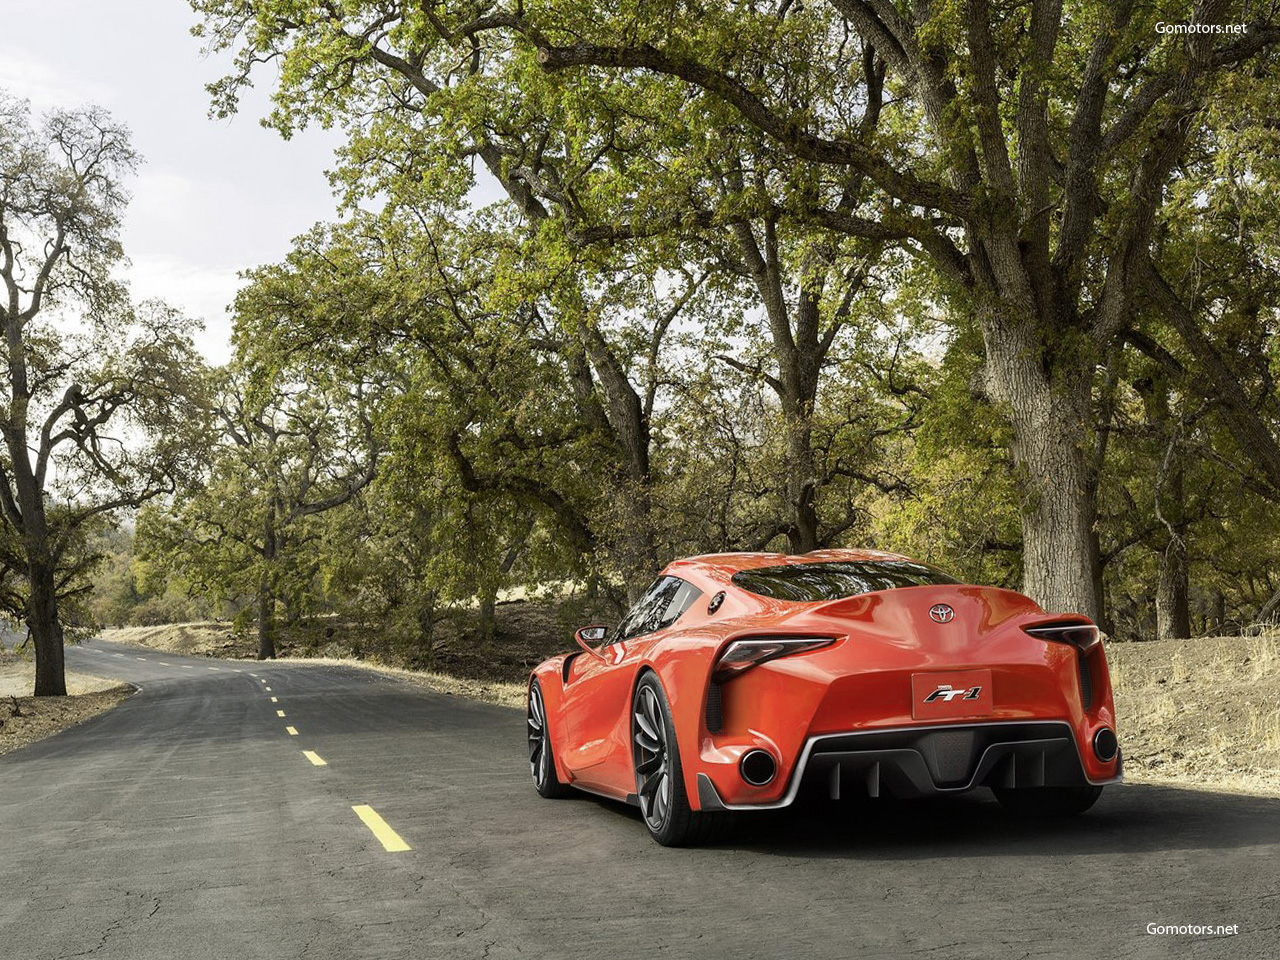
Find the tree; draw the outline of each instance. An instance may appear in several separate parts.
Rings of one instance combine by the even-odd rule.
[[[285,262],[258,270],[240,302],[253,308],[243,312],[238,332],[241,359],[261,369],[307,365],[313,370],[380,370],[394,389],[377,408],[377,426],[385,438],[392,465],[383,484],[392,500],[434,490],[434,497],[502,498],[558,527],[575,557],[590,555],[597,546],[590,519],[599,467],[619,457],[576,339],[545,316],[556,309],[547,296],[533,303],[516,281],[523,272],[505,264],[522,253],[520,239],[511,237],[505,216],[491,229],[480,223],[457,227],[444,217],[416,220],[361,214],[342,226],[318,229],[300,239]],[[460,567],[480,557],[460,556]],[[425,508],[438,520],[433,503]]]
[[[313,586],[321,567],[314,545],[320,536],[308,519],[349,503],[375,477],[379,447],[374,433],[364,379],[314,378],[309,382],[285,379],[280,373],[255,380],[250,372],[234,367],[223,369],[213,406],[218,439],[204,452],[206,467],[198,481],[186,487],[170,513],[151,516],[143,531],[149,550],[171,569],[179,569],[197,591],[222,600],[248,595],[256,619],[259,660],[276,657],[276,611],[279,603],[298,613],[315,592]],[[253,301],[252,286],[237,300],[243,313]]]
[[[126,198],[122,182],[138,162],[125,130],[97,107],[53,112],[34,125],[26,104],[0,94],[0,325],[4,332],[3,398],[0,402],[0,504],[5,526],[6,563],[19,577],[3,595],[7,611],[26,622],[36,653],[35,695],[65,695],[63,605],[86,587],[83,578],[94,558],[82,549],[85,529],[98,518],[136,506],[170,489],[189,463],[188,435],[201,424],[189,371],[199,366],[189,335],[191,322],[163,304],[148,303],[135,310],[111,271],[123,256],[117,234]]]
[[[1010,423],[1021,497],[1025,589],[1048,607],[1098,614],[1095,475],[1090,430],[1095,371],[1131,317],[1141,290],[1161,290],[1151,267],[1153,232],[1161,219],[1167,187],[1184,157],[1214,132],[1205,108],[1221,85],[1259,61],[1270,65],[1280,26],[1256,21],[1243,37],[1228,31],[1165,36],[1154,31],[1156,20],[1183,20],[1182,11],[1080,0],[1069,5],[1042,0],[1006,9],[975,0],[961,6],[832,0],[816,4],[681,6],[565,0],[543,4],[435,4],[423,9],[385,2],[342,14],[323,4],[241,4],[197,0],[214,47],[237,48],[237,70],[214,91],[228,108],[257,61],[284,60],[275,121],[284,129],[312,114],[328,122],[377,101],[370,78],[389,73],[426,104],[417,137],[481,159],[527,216],[546,215],[540,181],[566,195],[573,178],[530,177],[530,161],[541,157],[546,137],[503,139],[510,116],[484,109],[491,90],[474,81],[478,64],[537,64],[566,88],[611,84],[614,76],[663,78],[686,94],[711,130],[749,129],[766,138],[786,161],[774,167],[795,188],[754,207],[851,237],[894,245],[933,266],[955,316],[975,321],[984,340],[984,390]],[[1211,25],[1243,21],[1248,10],[1222,1],[1193,7],[1192,21]],[[642,115],[631,119],[661,128],[667,118]]]
[[[1275,387],[1275,334],[1280,293],[1280,249],[1275,245],[1280,216],[1273,200],[1280,172],[1276,157],[1280,139],[1274,123],[1257,121],[1275,116],[1280,100],[1274,76],[1257,71],[1234,76],[1207,110],[1213,135],[1200,141],[1181,161],[1154,239],[1148,284],[1131,328],[1122,332],[1128,354],[1126,379],[1143,399],[1145,431],[1154,442],[1146,469],[1156,496],[1148,517],[1156,532],[1149,545],[1158,555],[1156,632],[1159,637],[1191,635],[1192,567],[1200,539],[1217,539],[1211,519],[1266,511],[1266,505],[1247,503],[1254,497],[1280,504],[1280,404]],[[1216,555],[1235,564],[1236,550],[1218,547]],[[1208,568],[1206,575],[1222,591],[1217,571]]]
[[[1023,492],[1024,588],[1046,607],[1098,614],[1095,525],[1097,481],[1087,455],[1094,371],[1135,309],[1135,299],[1144,288],[1162,289],[1151,268],[1153,235],[1169,184],[1182,158],[1213,133],[1204,108],[1229,76],[1261,57],[1272,64],[1280,26],[1255,21],[1245,36],[1207,31],[1165,38],[1153,29],[1156,19],[1179,20],[1179,12],[1119,4],[1037,2],[1005,10],[977,0],[958,6],[832,0],[819,7],[733,8],[713,17],[692,9],[649,17],[640,9],[566,3],[549,9],[489,11],[453,28],[465,35],[506,28],[529,38],[546,70],[644,71],[676,79],[732,109],[739,121],[768,134],[795,159],[831,171],[828,195],[792,200],[793,211],[853,236],[890,239],[930,262],[951,289],[953,309],[973,314],[984,337],[986,391],[1009,420]],[[863,111],[845,105],[870,102],[875,81],[842,33],[854,32],[884,60],[896,102],[888,122],[897,135],[884,139],[864,130]],[[874,185],[874,205],[861,215],[834,202],[840,183],[852,174]],[[1190,19],[1210,26],[1246,20],[1248,7],[1208,2],[1193,7]],[[815,68],[791,73],[794,60],[776,54],[799,37],[806,39]],[[788,94],[799,87],[807,93],[797,104]],[[854,90],[833,79],[858,77]]]
[[[382,2],[335,17],[323,4],[244,8],[213,1],[199,4],[212,47],[243,45],[235,73],[213,87],[218,111],[235,110],[237,92],[260,60],[280,58],[290,65],[270,121],[284,133],[315,118],[344,124],[349,136],[338,175],[350,202],[362,196],[384,196],[405,211],[423,206],[423,193],[456,201],[471,178],[465,163],[477,158],[504,189],[560,292],[542,291],[555,304],[551,316],[576,343],[583,371],[600,393],[601,428],[611,433],[620,457],[619,487],[637,568],[653,569],[650,454],[654,390],[623,338],[610,338],[608,310],[625,314],[626,306],[600,292],[625,286],[618,276],[650,277],[673,292],[653,309],[631,313],[656,353],[677,313],[745,331],[734,315],[760,314],[750,332],[772,345],[771,361],[746,371],[732,351],[722,351],[715,363],[757,376],[775,394],[781,414],[770,422],[785,438],[779,512],[763,542],[782,534],[797,553],[831,542],[848,524],[821,521],[822,486],[832,475],[853,476],[847,463],[824,475],[814,437],[819,384],[877,290],[868,277],[880,258],[880,243],[822,234],[800,222],[784,222],[783,198],[790,192],[814,192],[809,171],[779,175],[779,152],[768,137],[746,127],[706,121],[681,88],[656,79],[594,85],[550,83],[529,52],[502,47],[487,33],[471,55],[468,35],[450,30],[452,11],[440,7],[443,19]],[[719,315],[686,304],[712,287],[721,295]],[[855,204],[862,182],[846,182],[846,204]],[[883,66],[867,47],[868,70],[882,78]],[[575,287],[565,276],[570,261],[581,278]]]

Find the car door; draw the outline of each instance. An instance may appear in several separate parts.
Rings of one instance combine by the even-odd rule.
[[[600,658],[585,653],[574,659],[566,685],[562,711],[572,746],[565,760],[580,785],[621,797],[634,791],[630,743],[630,701],[636,673],[651,648],[701,593],[685,581],[670,576],[657,579],[628,613],[608,641],[599,650]]]

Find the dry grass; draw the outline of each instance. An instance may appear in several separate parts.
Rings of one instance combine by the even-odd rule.
[[[1248,638],[1246,646],[1248,658],[1252,668],[1251,672],[1253,680],[1262,680],[1267,676],[1275,673],[1280,663],[1280,638],[1273,634],[1272,636],[1252,637]]]
[[[1258,709],[1250,706],[1249,719],[1249,738],[1260,744],[1264,750],[1280,752],[1280,709]]]
[[[28,697],[34,689],[34,662],[31,657],[17,654],[10,651],[0,650],[0,697]],[[71,671],[66,671],[66,680],[68,695],[78,695],[101,692],[119,686],[119,681]]]
[[[221,621],[203,621],[199,622],[142,627],[130,627],[107,630],[100,635],[101,639],[116,643],[160,649],[177,654],[197,656],[205,655],[220,656],[249,655],[253,647],[246,640],[239,640],[233,635],[230,622]]]
[[[1126,759],[1126,775],[1133,781],[1177,782],[1274,795],[1280,794],[1280,662],[1280,637],[1220,637],[1132,644],[1108,644],[1107,651],[1115,693],[1119,732]]]
[[[570,599],[499,602],[495,610],[494,636],[486,638],[479,635],[478,616],[467,610],[447,612],[435,623],[429,643],[411,642],[368,626],[331,619],[308,620],[282,627],[276,645],[279,657],[288,659],[325,657],[376,662],[386,665],[481,681],[522,683],[531,668],[553,654],[574,648],[573,630],[585,624],[610,619],[596,600]],[[253,658],[258,650],[254,636],[235,632],[229,622],[203,622],[105,631],[101,639],[189,655],[228,658]]]

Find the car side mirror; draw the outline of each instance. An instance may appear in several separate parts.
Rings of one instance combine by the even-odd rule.
[[[605,659],[603,655],[593,644],[599,644],[605,639],[608,633],[608,627],[600,625],[593,625],[578,629],[575,634],[576,641],[584,651],[601,660]]]

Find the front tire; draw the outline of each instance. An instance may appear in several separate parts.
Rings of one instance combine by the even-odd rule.
[[[632,748],[636,782],[636,792],[645,824],[654,840],[665,846],[688,846],[707,842],[720,833],[726,822],[725,814],[692,811],[685,788],[677,741],[666,696],[656,674],[645,674],[637,686],[632,709]]]
[[[527,730],[530,768],[536,791],[544,798],[557,799],[568,796],[572,791],[571,787],[559,781],[556,771],[545,705],[537,679],[530,683],[527,704]]]
[[[1095,804],[1104,789],[1100,786],[1084,785],[1085,786],[1021,788],[1017,789],[993,788],[996,799],[1006,811],[1017,816],[1029,818],[1065,818],[1083,813]]]

